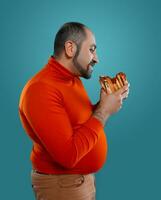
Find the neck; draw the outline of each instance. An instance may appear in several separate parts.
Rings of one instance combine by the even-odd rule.
[[[54,56],[55,60],[58,62],[64,67],[74,74],[74,75],[78,75],[79,77],[79,72],[78,71],[74,65],[72,59],[73,58],[66,58],[63,56],[58,57]]]

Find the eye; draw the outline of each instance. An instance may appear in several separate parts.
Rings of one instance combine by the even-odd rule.
[[[91,53],[94,53],[95,49],[89,48],[91,49],[89,49]]]

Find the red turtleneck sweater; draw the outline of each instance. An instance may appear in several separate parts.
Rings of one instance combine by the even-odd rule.
[[[72,73],[51,57],[46,66],[27,82],[21,94],[19,105],[19,113],[21,121],[25,130],[33,142],[33,146],[31,154],[32,167],[38,171],[51,174],[82,174],[93,173],[99,170],[103,165],[106,159],[107,149],[106,137],[101,122],[92,115],[94,109],[82,83],[80,78]]]

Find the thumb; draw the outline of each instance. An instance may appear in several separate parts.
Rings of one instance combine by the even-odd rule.
[[[112,94],[112,92],[110,88],[108,86],[106,89],[106,93],[109,95],[110,94]]]
[[[102,92],[105,93],[107,95],[111,94],[112,93],[111,89],[107,87],[107,88],[102,87],[101,90],[101,94]]]

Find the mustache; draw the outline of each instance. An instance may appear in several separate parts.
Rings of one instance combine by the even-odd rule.
[[[89,65],[94,66],[96,63],[96,61],[92,60],[89,64]]]

